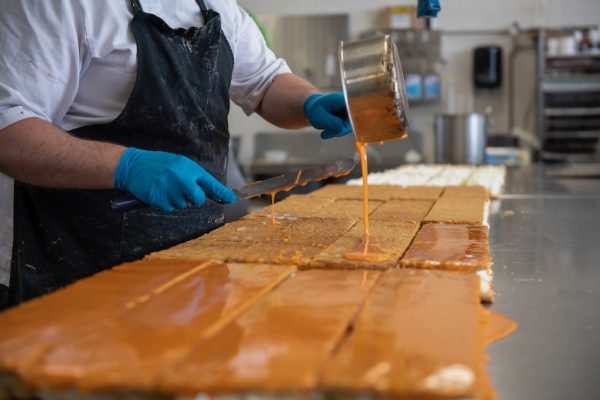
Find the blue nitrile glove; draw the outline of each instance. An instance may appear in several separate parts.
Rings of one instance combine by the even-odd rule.
[[[441,10],[441,6],[440,5],[439,0],[418,0],[417,16],[421,18],[422,17],[436,17]]]
[[[192,160],[184,156],[160,151],[148,151],[135,148],[128,148],[121,157],[117,166],[114,177],[115,189],[128,191],[140,200],[168,212],[187,207],[189,203],[193,206],[198,206],[204,203],[206,199],[205,192],[227,203],[233,203],[237,201],[236,195]]]
[[[303,106],[304,112],[312,126],[318,129],[322,129],[321,136],[323,140],[346,135],[352,132],[351,124],[348,115],[344,96],[342,92],[324,95],[322,94],[314,94],[307,98]]]

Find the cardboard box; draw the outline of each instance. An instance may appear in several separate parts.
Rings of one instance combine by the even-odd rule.
[[[408,29],[417,27],[416,7],[412,6],[395,6],[391,7],[387,7],[384,12],[384,18],[385,28],[390,29]]]

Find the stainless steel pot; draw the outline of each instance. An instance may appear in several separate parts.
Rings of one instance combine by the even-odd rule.
[[[348,110],[356,139],[365,143],[381,142],[392,139],[398,139],[406,137],[408,129],[408,105],[403,75],[397,49],[389,35],[385,35],[351,42],[341,42],[339,53],[342,82]]]
[[[435,117],[435,162],[440,163],[463,164],[481,164],[485,163],[485,150],[487,138],[487,119],[485,115],[476,113],[469,113],[467,114],[437,114]]]

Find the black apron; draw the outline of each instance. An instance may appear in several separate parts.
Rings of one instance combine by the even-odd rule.
[[[124,109],[116,120],[108,124],[81,127],[70,132],[77,137],[120,144],[148,150],[159,150],[185,155],[195,161],[223,183],[225,177],[229,137],[227,119],[229,111],[229,91],[233,67],[233,54],[223,33],[219,13],[207,9],[202,0],[197,0],[205,22],[202,28],[172,29],[159,17],[144,12],[138,0],[131,0],[134,16],[131,26],[137,45],[137,74],[134,88]],[[221,225],[223,218],[223,207],[209,202],[200,207],[167,213],[151,207],[120,213],[111,211],[110,202],[125,194],[115,190],[60,190],[43,188],[15,182],[14,239],[8,304],[14,305],[64,286],[76,280],[123,262],[140,258],[147,254],[196,237]]]

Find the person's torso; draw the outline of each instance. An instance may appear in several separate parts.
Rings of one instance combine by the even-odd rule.
[[[130,27],[133,14],[128,0],[101,2],[94,0],[82,0],[82,11],[85,22],[87,43],[82,50],[85,54],[77,93],[71,106],[60,125],[66,131],[93,124],[103,124],[113,121],[122,111],[132,91],[136,76],[137,66],[137,46]],[[195,0],[179,0],[171,2],[160,0],[140,0],[145,12],[156,15],[165,21],[171,28],[203,27],[204,21]],[[225,1],[205,0],[206,6],[219,12],[223,21],[222,27],[227,40],[231,43],[233,39],[231,24],[234,1]]]
[[[150,150],[159,150],[188,156],[218,180],[223,181],[227,163],[229,136],[227,121],[229,109],[229,91],[233,68],[233,54],[221,28],[221,19],[217,12],[205,9],[202,0],[197,0],[207,23],[202,28],[173,29],[154,14],[144,12],[137,0],[130,0],[137,13],[130,25],[137,45],[138,63],[134,85],[123,109],[116,119],[106,124],[91,124],[70,131],[72,135],[82,138],[108,142]],[[190,207],[170,213],[151,207],[123,211],[111,209],[110,204],[125,194],[117,190],[52,189],[17,182],[15,186],[15,244],[13,251],[9,303],[15,304],[51,291],[114,265],[140,258],[147,254],[199,236],[223,224],[223,207],[209,202],[197,207]]]

